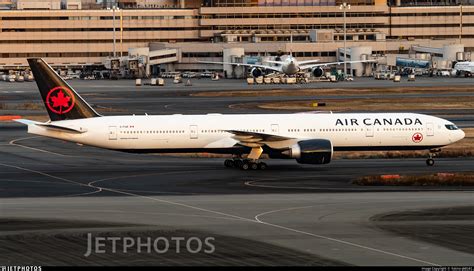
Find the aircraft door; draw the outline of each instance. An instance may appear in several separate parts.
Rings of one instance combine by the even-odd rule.
[[[373,137],[374,135],[374,130],[373,126],[366,126],[366,137]]]
[[[427,136],[434,136],[434,124],[432,123],[427,123],[426,126],[427,124],[426,128],[426,132]]]
[[[190,139],[198,139],[198,126],[196,125],[190,125]]]
[[[115,126],[109,126],[109,140],[117,140],[117,127]]]
[[[277,124],[272,124],[271,127],[271,133],[277,135],[279,134],[279,125]]]

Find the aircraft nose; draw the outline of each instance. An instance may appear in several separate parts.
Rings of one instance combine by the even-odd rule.
[[[463,130],[459,129],[460,130],[453,131],[452,135],[450,136],[451,140],[453,143],[461,140],[465,137],[465,132]]]
[[[464,137],[465,139],[465,132],[464,131],[460,129],[459,132],[460,130],[460,139],[459,140],[463,139]]]

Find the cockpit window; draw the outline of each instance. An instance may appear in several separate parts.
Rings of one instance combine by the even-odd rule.
[[[449,130],[458,130],[459,129],[456,125],[452,124],[446,124],[445,127]]]

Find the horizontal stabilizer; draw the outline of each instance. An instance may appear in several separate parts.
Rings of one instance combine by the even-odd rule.
[[[21,123],[27,125],[39,124],[40,122],[35,121],[26,119],[14,119],[13,121]]]
[[[17,119],[13,121],[15,121],[29,126],[34,125],[45,128],[58,131],[72,133],[83,133],[87,132],[87,129],[83,128],[78,128],[80,129],[64,126],[49,122],[43,123],[31,120],[25,119]]]
[[[83,128],[76,129],[76,128],[67,127],[53,124],[49,123],[45,123],[43,124],[36,124],[37,126],[44,127],[48,129],[57,130],[57,131],[73,133],[83,133],[87,132],[87,130]]]

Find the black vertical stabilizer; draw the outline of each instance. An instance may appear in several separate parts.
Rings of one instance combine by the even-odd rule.
[[[46,108],[50,117],[51,121],[67,120],[87,118],[98,117],[100,116],[79,94],[68,84],[41,58],[36,58],[32,59],[27,59],[40,92]]]

